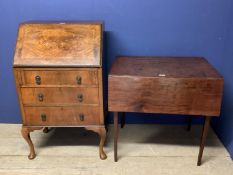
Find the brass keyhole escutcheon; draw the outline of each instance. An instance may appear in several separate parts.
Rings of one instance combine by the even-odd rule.
[[[77,76],[76,79],[78,85],[81,85],[82,80],[81,76]]]
[[[38,99],[41,103],[44,99],[44,95],[40,93],[38,95]]]
[[[41,77],[37,75],[35,78],[35,81],[37,85],[40,85],[41,83]]]
[[[47,119],[47,118],[46,114],[41,114],[41,119],[44,123]]]
[[[80,121],[84,121],[84,114],[82,113],[79,114]]]
[[[78,101],[81,102],[83,101],[83,95],[82,94],[78,94],[77,97]]]

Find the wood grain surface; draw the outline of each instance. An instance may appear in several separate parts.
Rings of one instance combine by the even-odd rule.
[[[219,116],[220,112],[222,94],[223,90],[223,79],[211,65],[203,58],[170,58],[150,57],[140,58],[120,57],[115,62],[112,67],[109,77],[108,101],[109,111],[135,112],[158,113],[183,114],[196,115]]]
[[[99,108],[97,105],[96,107],[90,106],[77,106],[73,107],[25,107],[25,112],[26,120],[24,124],[26,126],[48,126],[50,125],[55,126],[63,125],[61,126],[68,125],[72,125],[70,126],[79,125],[96,125],[100,124],[99,112]],[[42,113],[46,115],[46,119],[44,122],[41,117]],[[85,116],[82,122],[79,115],[82,114]]]
[[[81,104],[79,105],[86,104],[99,104],[98,89],[99,88],[91,88],[87,87],[83,88],[68,87],[64,87],[60,88],[61,87],[57,87],[53,88],[21,88],[22,100],[24,105],[53,105],[62,105],[67,104],[65,105],[77,104]]]
[[[215,69],[215,68],[210,65],[206,59],[199,57],[117,57],[113,64],[110,72],[110,76],[125,76],[156,77],[162,77],[185,78],[218,78],[222,79],[222,77]]]
[[[53,66],[75,66],[79,67],[86,66],[101,66],[102,44],[102,23],[62,23],[35,23],[21,24],[19,28],[18,36],[14,60],[14,66]]]
[[[49,70],[46,69],[42,70],[24,70],[23,73],[23,77],[24,81],[23,83],[24,85],[33,86],[53,85],[80,85],[78,86],[85,85],[94,85],[98,84],[97,73],[97,69],[93,68],[95,69],[88,69],[90,70],[85,69],[85,70],[80,69],[72,70],[69,71],[65,69],[63,70],[55,70],[57,69]],[[36,76],[39,76],[41,78],[41,82],[40,85],[37,85],[35,79]],[[78,75],[81,79],[81,83],[79,84],[77,83],[77,79]]]

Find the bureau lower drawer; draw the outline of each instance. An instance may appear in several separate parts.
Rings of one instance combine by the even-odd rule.
[[[97,70],[93,68],[92,69],[88,69],[82,70],[83,69],[75,70],[45,70],[24,70],[23,73],[23,80],[24,80],[23,84],[27,86],[34,86],[53,85],[97,85],[98,83]]]
[[[70,87],[66,87],[58,88],[59,87],[53,88],[45,88],[40,87],[36,88],[21,88],[21,91],[22,101],[24,105],[39,105],[60,104],[99,104],[98,89],[98,88],[85,87],[85,88]]]
[[[36,126],[47,126],[78,125],[93,125],[100,124],[100,117],[99,119],[100,114],[99,107],[97,106],[89,106],[81,107],[77,106],[79,107],[25,107],[24,109],[25,115],[25,119],[24,123],[25,125]]]

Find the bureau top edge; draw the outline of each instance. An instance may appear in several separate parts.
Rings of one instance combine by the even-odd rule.
[[[15,64],[11,67],[16,68],[102,68],[102,65],[35,65],[37,66],[28,64],[27,65],[23,65],[19,64],[20,65]]]
[[[61,20],[47,21],[41,20],[43,21],[37,20],[35,21],[29,21],[21,22],[19,25],[35,24],[97,24],[104,25],[104,22],[100,20],[94,20],[96,21],[90,20]]]

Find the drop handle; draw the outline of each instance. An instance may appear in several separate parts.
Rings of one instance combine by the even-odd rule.
[[[47,119],[47,118],[46,114],[41,114],[41,119],[44,123]]]
[[[37,75],[36,77],[35,75],[35,81],[37,85],[40,85],[41,83],[41,77]]]
[[[83,101],[83,95],[82,94],[78,94],[77,97],[78,101],[81,102]]]
[[[80,121],[84,121],[84,114],[82,113],[79,114]]]
[[[38,95],[38,99],[41,103],[44,99],[44,95],[41,93],[39,93]]]
[[[76,79],[78,85],[81,85],[82,80],[81,76],[77,76]]]

